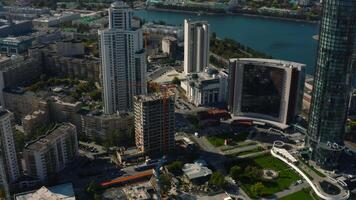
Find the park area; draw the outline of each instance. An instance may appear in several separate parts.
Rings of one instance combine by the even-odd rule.
[[[275,158],[268,154],[264,156],[260,156],[253,158],[243,159],[236,161],[230,165],[230,176],[240,183],[243,189],[248,193],[250,197],[254,198],[267,197],[284,190],[289,188],[295,182],[300,179],[299,175],[281,161]],[[273,178],[269,179],[264,176],[265,170],[270,170],[276,172],[277,176]]]
[[[247,132],[241,132],[239,133],[225,133],[217,135],[211,136],[207,136],[207,138],[206,138],[213,146],[218,147],[224,146],[224,144],[225,140],[229,140],[230,145],[237,145],[238,143],[243,142],[246,140],[249,135],[249,133]]]

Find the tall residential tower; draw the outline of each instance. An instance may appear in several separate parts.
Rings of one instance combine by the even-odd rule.
[[[192,22],[186,19],[184,22],[184,74],[188,74],[192,72],[200,72],[209,65],[209,46],[210,42],[209,33],[209,24],[205,21],[200,21]]]
[[[322,168],[331,170],[337,167],[339,158],[343,150],[345,126],[351,86],[351,71],[355,56],[356,18],[356,0],[323,0],[323,15],[321,21],[317,63],[314,81],[311,109],[309,117],[309,123],[306,140],[312,151],[312,159]]]
[[[146,71],[146,54],[143,45],[143,40],[142,31],[139,29],[133,29],[131,25],[132,15],[132,11],[127,4],[121,1],[115,1],[108,10],[109,16],[109,25],[108,29],[102,30],[99,31],[101,58],[101,70],[103,89],[104,112],[107,114],[113,114],[117,112],[126,112],[132,110],[133,95],[146,94],[147,90],[146,79],[145,75]]]
[[[13,114],[6,110],[0,107],[0,171],[0,187],[3,187],[5,190],[5,192],[8,192],[8,184],[14,182],[18,179],[20,175],[17,157],[14,141],[13,133],[12,129],[11,120],[13,118]]]

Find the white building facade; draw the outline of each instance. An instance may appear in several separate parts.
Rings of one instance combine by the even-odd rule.
[[[209,24],[205,21],[200,21],[192,22],[186,19],[184,22],[184,74],[188,74],[192,72],[200,72],[209,65],[209,47],[210,43],[209,32]]]
[[[226,103],[227,97],[227,90],[228,83],[227,81],[228,77],[227,73],[210,68],[206,68],[203,72],[198,73],[194,73],[187,75],[187,96],[190,102],[197,106],[212,106],[223,103]]]
[[[11,120],[13,118],[13,114],[6,110],[1,107],[0,108],[0,132],[1,152],[1,156],[3,161],[2,165],[3,164],[2,168],[4,169],[5,173],[1,173],[0,176],[1,174],[0,180],[1,184],[11,183],[15,181],[19,178],[20,175],[18,163],[16,152],[13,135]],[[2,177],[5,176],[7,177]]]
[[[132,12],[130,8],[122,1],[115,1],[108,10],[109,12],[109,28],[104,30],[99,30],[101,61],[101,71],[103,91],[104,110],[105,114],[113,114],[117,112],[126,112],[132,110],[132,99],[134,95],[145,94],[147,93],[146,70],[146,54],[143,45],[143,40],[142,31],[139,29],[134,30],[131,26]]]

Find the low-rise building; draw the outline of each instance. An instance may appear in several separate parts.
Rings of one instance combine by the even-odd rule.
[[[75,159],[78,154],[78,143],[77,134],[75,126],[69,123],[57,125],[42,136],[26,144],[23,151],[23,155],[25,162],[24,168],[27,175],[37,178],[42,181],[46,180],[53,175],[54,175],[62,170],[71,162]]]
[[[28,135],[34,133],[37,129],[45,124],[48,124],[50,119],[48,115],[48,109],[47,111],[41,110],[37,110],[26,116],[22,119],[22,124],[25,135]]]
[[[62,98],[58,96],[52,96],[48,98],[49,109],[50,115],[51,120],[55,122],[70,122],[73,114],[78,112],[81,108],[82,107],[82,103],[78,101],[67,101]]]
[[[39,189],[38,190],[20,193],[14,195],[14,200],[37,200],[41,199],[50,200],[76,200],[74,189],[72,183],[67,183],[65,184],[57,185],[50,187],[46,188],[48,187],[43,186]]]
[[[72,57],[75,56],[83,56],[85,53],[84,49],[85,51],[84,45],[82,42],[73,40],[68,40],[70,41],[60,41],[56,43],[56,51],[58,56]]]
[[[227,82],[228,77],[227,73],[223,71],[219,71],[213,68],[209,68],[204,70],[204,72],[188,74],[187,77],[186,86],[187,96],[190,102],[197,106],[213,106],[219,104],[226,103],[227,97],[227,90],[228,80]]]
[[[27,36],[23,36],[19,37],[8,37],[0,39],[0,53],[5,54],[9,56],[24,53],[29,48],[30,48],[34,39],[33,37]]]
[[[97,58],[85,56],[83,58],[79,58],[59,56],[55,54],[47,52],[43,54],[47,56],[44,57],[44,67],[47,72],[52,75],[62,77],[68,77],[77,78],[83,80],[99,81],[100,73],[100,60]]]
[[[203,183],[209,180],[210,176],[211,176],[212,172],[203,162],[197,162],[193,163],[187,163],[183,166],[182,170],[184,174],[188,179],[194,183],[198,184]]]
[[[1,20],[0,18],[0,38],[2,38],[7,37],[11,35],[13,36],[17,36],[30,33],[32,30],[32,22],[29,20],[16,21],[10,20]]]
[[[131,113],[126,113],[107,115],[100,111],[95,111],[81,110],[74,114],[72,118],[71,122],[76,125],[79,133],[88,138],[93,140],[98,137],[102,139],[106,139],[107,134],[114,133],[118,134],[127,133],[132,133],[134,129],[134,117]]]
[[[62,13],[57,13],[52,16],[46,16],[36,19],[35,19],[32,21],[35,29],[47,29],[50,27],[57,27],[62,23],[69,22],[80,18],[80,14],[79,13],[69,12],[64,12]]]
[[[21,88],[6,88],[3,93],[4,99],[4,103],[5,107],[13,112],[17,123],[20,123],[25,116],[39,110],[48,111],[48,105],[46,101],[40,98],[35,96],[31,93],[27,93]]]
[[[167,36],[162,39],[162,52],[168,55],[169,55],[170,58],[176,58],[177,54],[178,43],[176,38],[171,36]]]

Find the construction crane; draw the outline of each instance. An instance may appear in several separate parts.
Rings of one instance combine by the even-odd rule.
[[[156,166],[153,171],[153,173],[156,179],[156,184],[157,188],[156,186],[157,199],[160,200],[162,199],[161,188],[162,187],[161,174],[162,167],[166,161],[167,161],[165,156],[161,157],[163,158],[160,158]]]

